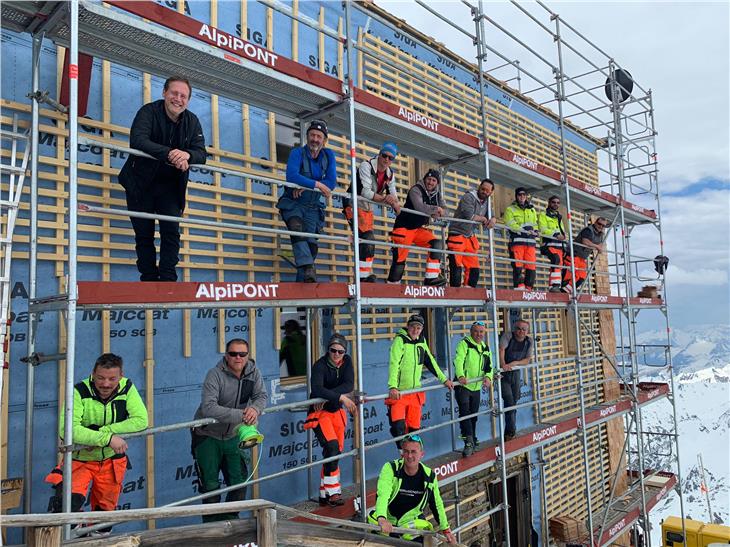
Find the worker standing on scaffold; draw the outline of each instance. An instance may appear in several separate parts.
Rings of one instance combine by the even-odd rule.
[[[91,376],[74,385],[73,428],[73,438],[68,444],[84,445],[84,447],[73,452],[71,511],[81,511],[90,487],[90,508],[95,511],[112,511],[116,509],[128,463],[126,453],[128,446],[122,435],[145,430],[148,425],[147,411],[138,391],[131,380],[123,376],[123,361],[120,356],[106,352],[97,358]],[[58,466],[44,479],[56,487],[58,494],[50,499],[49,512],[62,512],[62,471]],[[64,432],[64,413],[62,409],[59,429],[61,438]],[[112,530],[110,526],[99,531],[98,535],[106,535]]]
[[[286,187],[277,205],[288,230],[313,234],[321,233],[324,223],[324,215],[325,204],[320,197],[329,198],[331,192],[337,185],[336,160],[331,149],[325,147],[328,137],[328,131],[326,123],[320,120],[313,120],[306,131],[306,145],[292,149],[287,162],[286,180],[297,184],[303,188],[297,189]],[[315,262],[318,252],[318,239],[302,235],[291,235],[290,239],[297,271],[296,281],[301,282],[313,283],[317,281],[316,277]]]
[[[163,89],[163,99],[145,105],[137,112],[130,130],[130,146],[155,157],[151,159],[130,154],[119,174],[119,182],[125,188],[128,211],[180,217],[185,207],[186,190],[189,174],[189,165],[206,163],[205,139],[198,117],[187,109],[192,90],[188,80],[177,75],[166,80]],[[134,230],[138,269],[141,281],[177,281],[176,265],[179,260],[180,236],[178,222],[159,221],[160,239],[159,268],[154,244],[155,230],[155,219],[130,218]]]
[[[424,216],[405,211],[401,211],[396,217],[391,237],[393,243],[432,249],[428,256],[426,264],[425,285],[436,286],[442,286],[446,284],[446,280],[441,274],[440,253],[434,251],[443,250],[442,241],[430,230],[424,227],[429,223],[430,217],[439,218],[443,216],[445,205],[439,191],[440,176],[438,171],[430,168],[424,176],[422,181],[418,181],[409,191],[404,207],[427,214]],[[392,251],[393,259],[388,278],[388,283],[397,284],[401,282],[404,272],[409,249],[394,247]]]
[[[218,422],[192,429],[192,450],[197,468],[199,484],[199,493],[211,492],[220,488],[220,474],[222,473],[227,486],[244,483],[249,473],[242,450],[245,446],[246,431],[261,439],[255,426],[266,405],[268,397],[262,375],[254,360],[249,357],[249,343],[242,339],[231,339],[226,345],[226,351],[223,357],[206,375],[201,394],[201,403],[195,414],[195,419],[215,418]],[[237,512],[202,516],[203,522],[238,519]],[[227,493],[226,502],[245,500],[245,487]],[[204,498],[202,503],[216,503],[220,501],[221,495]]]
[[[587,277],[588,265],[588,259],[594,249],[598,255],[605,251],[604,235],[604,231],[610,222],[604,217],[598,217],[592,224],[582,229],[574,240],[573,248],[574,266],[576,277],[575,285],[577,291],[581,287]],[[570,255],[566,255],[565,262],[568,268],[564,270],[563,286],[565,292],[569,292],[573,289],[571,285],[572,273],[570,268],[571,262]]]
[[[446,538],[448,544],[456,544],[456,539],[450,529],[435,473],[432,469],[421,463],[424,453],[421,435],[413,434],[405,437],[402,442],[402,458],[385,463],[381,470],[377,484],[376,507],[368,514],[368,523],[380,525],[381,533],[399,537],[392,533],[394,527],[409,528],[432,531],[435,527],[425,518],[424,511],[427,505],[438,522],[440,531]],[[414,536],[405,533],[401,539],[414,540]],[[423,542],[422,537],[415,541]]]
[[[397,196],[394,175],[391,166],[398,152],[397,145],[392,142],[384,142],[377,156],[364,161],[360,165],[357,172],[357,195],[382,204],[391,207],[397,216],[400,212],[401,206]],[[358,237],[364,239],[374,240],[372,204],[364,199],[358,199]],[[372,272],[375,249],[374,245],[369,243],[359,243],[359,277],[362,282],[376,282],[376,277]],[[343,212],[351,228],[353,224],[353,209],[349,199],[344,199],[343,204]],[[348,194],[352,194],[352,187],[349,187]]]
[[[424,392],[405,394],[399,392],[421,387],[422,370],[424,366],[450,390],[453,386],[452,381],[448,379],[439,367],[422,332],[425,322],[422,316],[415,314],[408,317],[407,326],[396,334],[390,349],[389,374],[388,382],[389,396],[384,402],[387,406],[391,433],[394,438],[421,428],[422,407],[426,399]],[[396,445],[401,446],[399,440]]]
[[[533,290],[536,277],[536,237],[540,234],[537,230],[537,216],[534,206],[530,203],[526,188],[518,187],[515,191],[515,201],[505,210],[504,221],[509,229],[510,240],[508,248],[512,259],[513,277],[513,287],[519,290]]]
[[[478,413],[481,401],[481,390],[490,388],[493,373],[491,362],[491,352],[485,340],[486,336],[486,323],[482,321],[475,321],[470,328],[470,334],[466,336],[457,344],[454,360],[454,372],[457,382],[454,391],[460,417]],[[476,433],[477,416],[459,421],[461,436],[464,441],[464,448],[462,454],[465,458],[472,455],[478,444]],[[482,381],[467,383],[467,379],[483,377]]]
[[[496,223],[496,217],[488,218],[488,201],[494,190],[494,183],[486,177],[480,183],[478,187],[463,194],[454,215],[455,218],[478,222],[486,229],[493,228]],[[471,287],[476,287],[479,279],[479,258],[475,256],[469,256],[449,254],[449,284],[453,287],[462,287],[462,282]],[[475,233],[477,224],[454,221],[450,223],[447,244],[448,250],[467,253],[477,253],[480,247]]]
[[[562,221],[562,216],[559,211],[560,199],[554,195],[548,198],[548,206],[545,212],[540,213],[538,217],[538,225],[542,241],[540,249],[542,255],[547,257],[552,265],[549,278],[550,292],[562,292],[561,286],[563,275],[563,269],[565,250],[565,241],[566,237]]]
[[[303,429],[312,429],[322,449],[324,458],[340,455],[344,448],[344,436],[347,425],[347,417],[343,406],[353,415],[356,410],[356,405],[350,396],[354,388],[354,371],[351,358],[347,353],[347,341],[342,335],[334,334],[329,340],[327,354],[314,363],[311,370],[311,398],[323,398],[328,401],[311,405]],[[320,505],[339,506],[344,505],[341,495],[339,460],[326,463],[322,466],[319,499]]]

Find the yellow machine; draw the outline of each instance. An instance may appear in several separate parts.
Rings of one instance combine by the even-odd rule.
[[[685,529],[687,537],[686,547],[707,547],[719,544],[730,544],[730,527],[716,524],[706,524],[700,521],[689,519],[685,519]],[[683,545],[683,539],[682,522],[681,518],[675,517],[668,517],[662,523],[662,547],[673,547]]]

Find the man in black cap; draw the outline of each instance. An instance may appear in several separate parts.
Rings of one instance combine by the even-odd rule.
[[[310,406],[304,429],[312,429],[323,451],[323,459],[339,455],[344,447],[344,436],[347,423],[347,417],[343,405],[352,415],[356,410],[356,405],[350,395],[354,388],[354,371],[351,358],[347,353],[347,341],[342,335],[335,333],[328,342],[328,353],[313,364],[311,374],[311,389],[310,398],[322,398],[328,401]],[[322,465],[319,501],[321,505],[340,506],[344,504],[341,495],[340,473],[338,461],[336,460]]]
[[[419,181],[409,190],[404,208],[418,211],[424,214],[417,214],[403,210],[396,217],[391,237],[393,243],[432,249],[428,256],[426,264],[425,285],[442,286],[446,284],[446,280],[441,273],[440,253],[434,251],[443,250],[442,241],[430,230],[426,228],[431,218],[439,218],[443,216],[445,204],[439,191],[440,175],[436,169],[429,169],[424,176],[423,180]],[[406,260],[410,249],[398,247],[392,249],[393,259],[387,282],[394,284],[400,283],[404,273]]]
[[[395,437],[420,429],[422,409],[426,399],[424,392],[402,394],[401,391],[416,389],[421,387],[421,378],[424,365],[442,383],[449,389],[453,389],[453,382],[447,378],[438,365],[423,334],[425,320],[421,315],[415,314],[408,318],[407,325],[396,334],[391,345],[390,352],[388,381],[389,397],[384,401],[387,407],[391,434]]]
[[[306,145],[292,150],[287,162],[286,181],[301,185],[301,189],[286,187],[277,204],[288,230],[313,234],[320,234],[324,225],[324,213],[325,203],[321,200],[321,196],[329,197],[337,182],[335,154],[325,146],[328,135],[327,127],[324,121],[314,120],[309,125],[306,135]],[[296,281],[316,283],[316,275],[314,264],[318,251],[318,239],[301,235],[291,235],[290,238],[297,270]]]
[[[510,241],[508,246],[513,270],[513,287],[519,290],[533,290],[536,278],[536,237],[540,234],[537,230],[538,223],[537,214],[534,207],[530,202],[526,189],[519,186],[515,191],[515,201],[505,210],[504,222],[509,228]]]

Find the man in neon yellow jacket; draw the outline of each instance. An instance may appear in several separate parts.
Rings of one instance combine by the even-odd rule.
[[[369,513],[368,518],[369,523],[379,525],[383,534],[392,534],[393,526],[433,531],[435,527],[424,517],[424,511],[427,505],[438,522],[439,528],[446,538],[449,544],[456,544],[456,539],[450,528],[434,471],[420,462],[424,455],[422,438],[415,434],[404,437],[402,445],[402,458],[387,462],[382,468],[378,479],[376,505],[374,510]],[[415,539],[410,534],[405,534],[402,539]]]
[[[533,205],[529,202],[529,197],[525,188],[520,187],[515,190],[515,201],[504,212],[504,222],[509,228],[510,241],[508,246],[513,270],[513,287],[519,290],[533,290],[536,276],[536,238],[539,234],[537,229],[538,223],[537,214]]]
[[[128,463],[126,453],[128,446],[122,435],[147,429],[148,423],[148,414],[140,395],[132,381],[123,376],[123,362],[121,357],[111,353],[104,353],[97,359],[91,376],[74,385],[73,438],[68,444],[85,445],[82,449],[72,452],[72,511],[80,511],[90,486],[90,505],[92,510],[112,511],[116,509]],[[46,481],[58,487],[62,479],[60,471],[57,467],[46,477]],[[50,509],[55,512],[60,512],[60,495],[55,501],[52,497]],[[59,429],[61,438],[65,430],[62,411]]]
[[[406,328],[399,331],[394,338],[390,350],[389,375],[388,381],[389,397],[384,401],[388,408],[391,434],[395,437],[401,436],[408,432],[420,429],[422,407],[425,402],[425,393],[421,392],[417,393],[401,394],[402,391],[421,387],[421,374],[424,366],[448,388],[452,390],[453,384],[445,375],[439,367],[422,333],[425,322],[422,316],[415,314],[409,317]]]
[[[455,379],[460,383],[455,388],[455,397],[458,405],[460,417],[474,414],[479,411],[481,389],[490,387],[493,374],[491,363],[491,353],[485,341],[486,325],[485,321],[476,321],[471,326],[470,335],[463,338],[457,345],[454,360]],[[464,457],[472,455],[477,445],[476,428],[477,416],[459,422],[462,437],[464,441],[464,449],[462,453]],[[480,381],[466,383],[468,379],[480,378],[484,379]]]

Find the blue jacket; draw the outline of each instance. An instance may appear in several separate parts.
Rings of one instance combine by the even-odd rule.
[[[286,180],[306,188],[313,189],[316,181],[320,181],[332,190],[336,188],[337,180],[336,161],[333,151],[327,148],[323,148],[316,159],[312,158],[307,147],[303,146],[292,149],[287,163]],[[304,192],[296,201],[303,205],[317,204],[323,207],[324,205],[321,199],[321,192]],[[286,187],[282,197],[294,200],[293,189]],[[305,175],[311,173],[311,177]],[[324,166],[326,161],[326,170]]]

